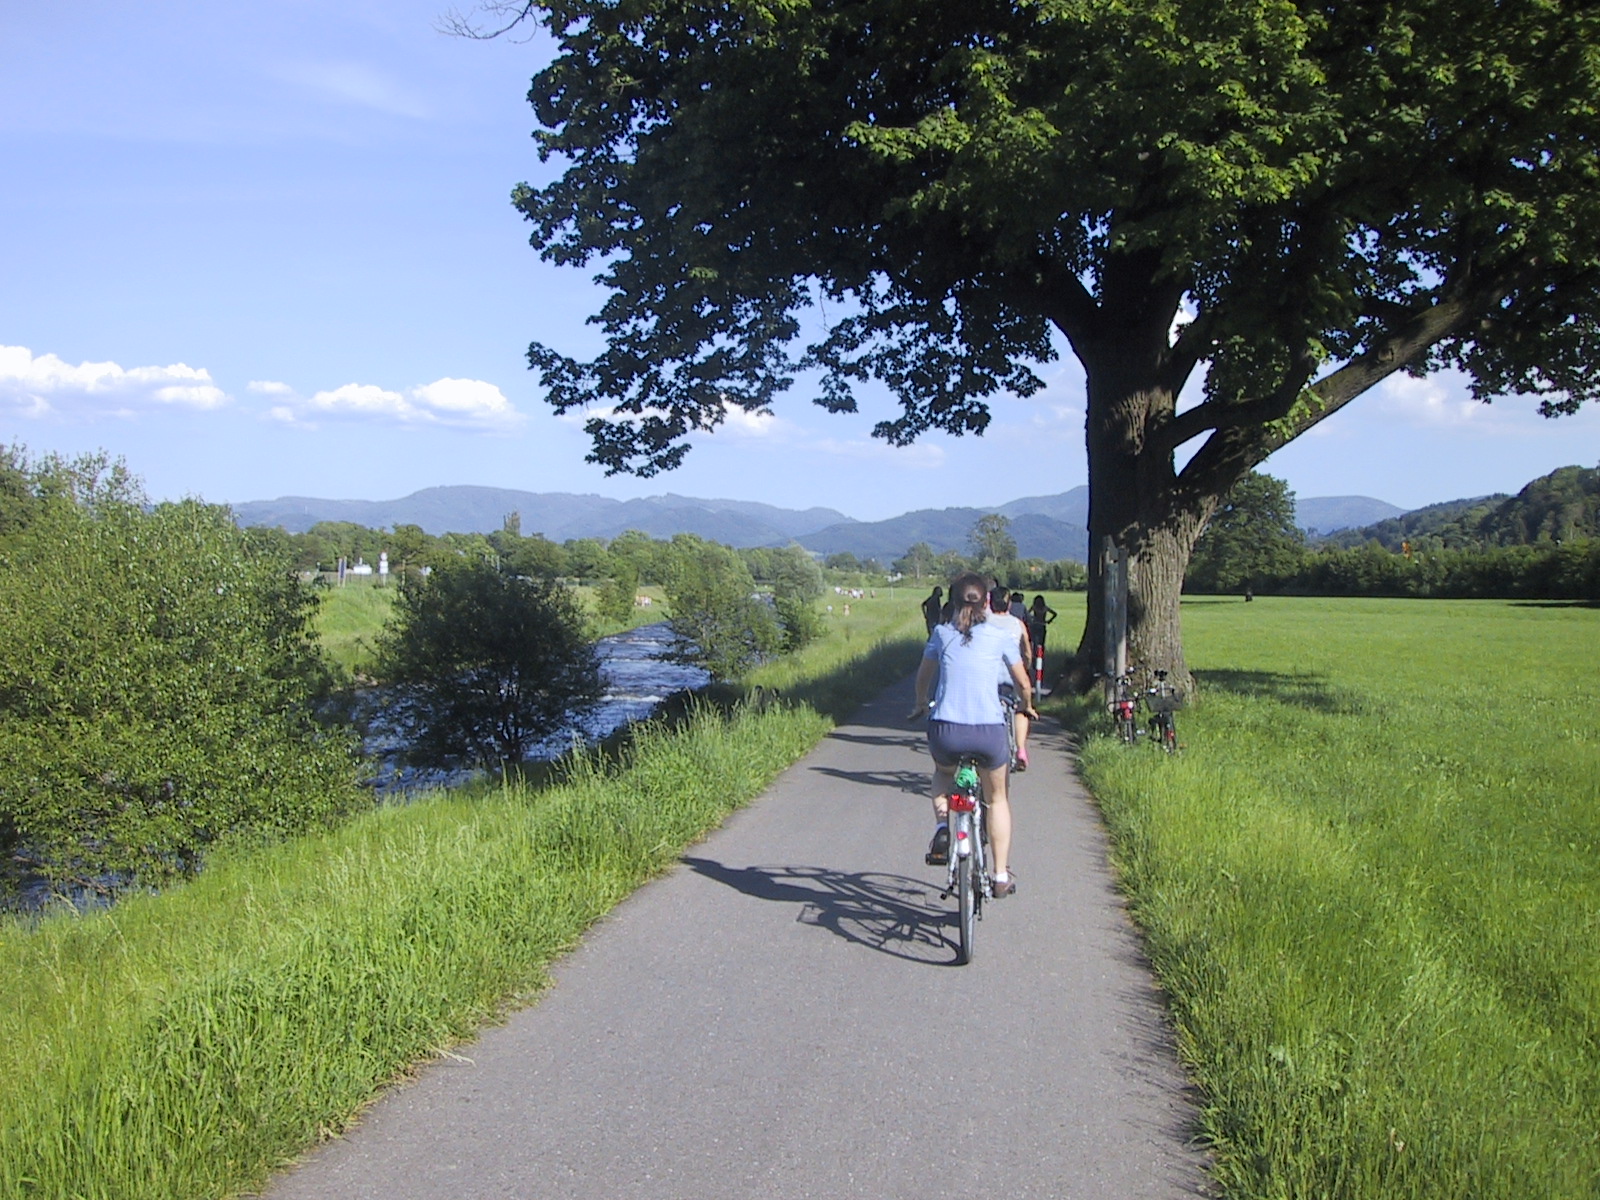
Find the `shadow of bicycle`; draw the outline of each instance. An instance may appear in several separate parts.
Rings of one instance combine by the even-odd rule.
[[[879,872],[845,872],[819,867],[791,866],[756,866],[737,868],[704,858],[686,857],[682,861],[695,872],[758,899],[796,905],[798,922],[823,928],[845,940],[897,958],[939,966],[955,965],[954,910],[939,898],[939,884]]]

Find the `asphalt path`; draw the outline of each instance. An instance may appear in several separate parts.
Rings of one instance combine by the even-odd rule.
[[[787,1200],[791,1198],[1157,1200],[1205,1192],[1202,1155],[1192,1147],[1193,1108],[1155,987],[1107,868],[1104,830],[1073,772],[1067,738],[1049,723],[1035,731],[1030,771],[1014,779],[1016,895],[986,907],[972,965],[955,967],[953,902],[939,899],[944,872],[921,863],[930,828],[924,737],[902,719],[912,703],[909,679],[886,690],[663,876],[617,907],[554,972],[555,984],[540,1000],[382,1098],[349,1131],[279,1176],[265,1194],[273,1200],[543,1200]]]

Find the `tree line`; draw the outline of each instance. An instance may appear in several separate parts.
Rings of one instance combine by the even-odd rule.
[[[1294,496],[1283,480],[1253,472],[1235,486],[1197,543],[1184,586],[1190,593],[1265,593],[1404,597],[1538,599],[1600,601],[1600,469],[1566,467],[1530,483],[1517,496],[1438,506],[1313,543],[1294,525]]]
[[[267,539],[236,527],[227,509],[191,500],[153,505],[124,467],[101,456],[32,459],[15,447],[0,447],[0,625],[7,651],[0,659],[0,855],[57,878],[153,882],[192,873],[212,849],[229,843],[290,835],[339,819],[368,802],[359,786],[356,738],[351,730],[326,716],[325,703],[337,682],[310,629],[315,599],[288,570]]]

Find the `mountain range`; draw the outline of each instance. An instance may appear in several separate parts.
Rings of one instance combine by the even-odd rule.
[[[517,512],[524,535],[541,534],[559,543],[574,538],[610,539],[630,528],[661,539],[683,532],[737,547],[787,544],[792,541],[820,554],[847,553],[888,563],[922,541],[935,551],[966,550],[973,525],[986,513],[1004,515],[1023,558],[1087,560],[1088,487],[1080,486],[1060,494],[1022,498],[997,507],[959,507],[915,510],[887,520],[864,522],[823,506],[798,511],[750,501],[696,499],[672,494],[622,501],[591,494],[547,493],[462,485],[427,488],[396,500],[376,501],[289,497],[234,505],[235,519],[244,526],[280,526],[292,533],[304,532],[322,521],[349,522],[374,529],[413,523],[432,535],[500,530],[509,514]],[[1406,510],[1365,496],[1302,499],[1297,506],[1301,525],[1325,533],[1397,517]]]

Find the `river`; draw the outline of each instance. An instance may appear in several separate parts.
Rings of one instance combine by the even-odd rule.
[[[601,703],[585,719],[575,722],[541,742],[529,754],[530,759],[552,759],[567,751],[575,741],[596,742],[635,720],[647,719],[668,695],[705,686],[709,676],[702,669],[669,661],[666,657],[672,636],[665,622],[642,626],[597,640],[596,645],[606,689]],[[377,767],[366,781],[381,797],[395,798],[406,793],[455,784],[473,777],[474,770],[421,768],[403,764],[404,744],[382,721],[381,711],[370,717],[364,751]],[[369,694],[381,704],[381,689]]]

